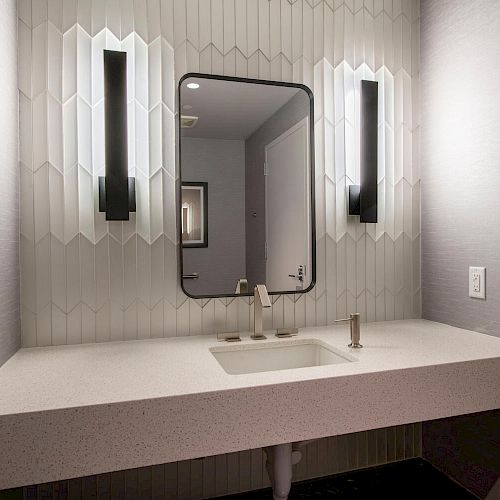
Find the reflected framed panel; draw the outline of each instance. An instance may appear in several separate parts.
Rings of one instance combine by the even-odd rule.
[[[182,246],[187,248],[208,247],[208,182],[183,182],[181,186],[181,228]]]

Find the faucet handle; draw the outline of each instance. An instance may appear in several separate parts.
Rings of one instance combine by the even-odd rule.
[[[298,328],[277,328],[275,335],[276,337],[280,338],[284,338],[296,336],[298,335]]]
[[[239,332],[220,332],[222,333],[217,333],[217,341],[237,342],[241,340]]]

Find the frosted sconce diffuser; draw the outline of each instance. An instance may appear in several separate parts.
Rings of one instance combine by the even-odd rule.
[[[99,212],[106,212],[106,220],[129,220],[129,212],[136,212],[135,191],[135,178],[128,176],[127,112],[126,52],[104,50],[104,96],[105,118],[105,177],[99,177]]]
[[[377,192],[378,164],[378,83],[373,81],[361,80],[361,137],[360,172],[360,185],[353,185],[349,186],[349,215],[356,215],[360,216],[360,222],[365,223],[377,223],[377,210],[378,196]]]

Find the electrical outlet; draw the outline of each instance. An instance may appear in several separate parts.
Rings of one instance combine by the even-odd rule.
[[[469,296],[474,298],[485,299],[486,291],[485,271],[486,271],[485,267],[469,267]]]

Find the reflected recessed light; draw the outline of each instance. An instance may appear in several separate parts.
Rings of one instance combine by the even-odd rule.
[[[188,88],[193,89],[197,89],[199,88],[199,84],[197,83],[188,83],[187,86]]]
[[[187,104],[186,104],[181,107],[185,110],[191,110],[192,108],[192,106]]]

